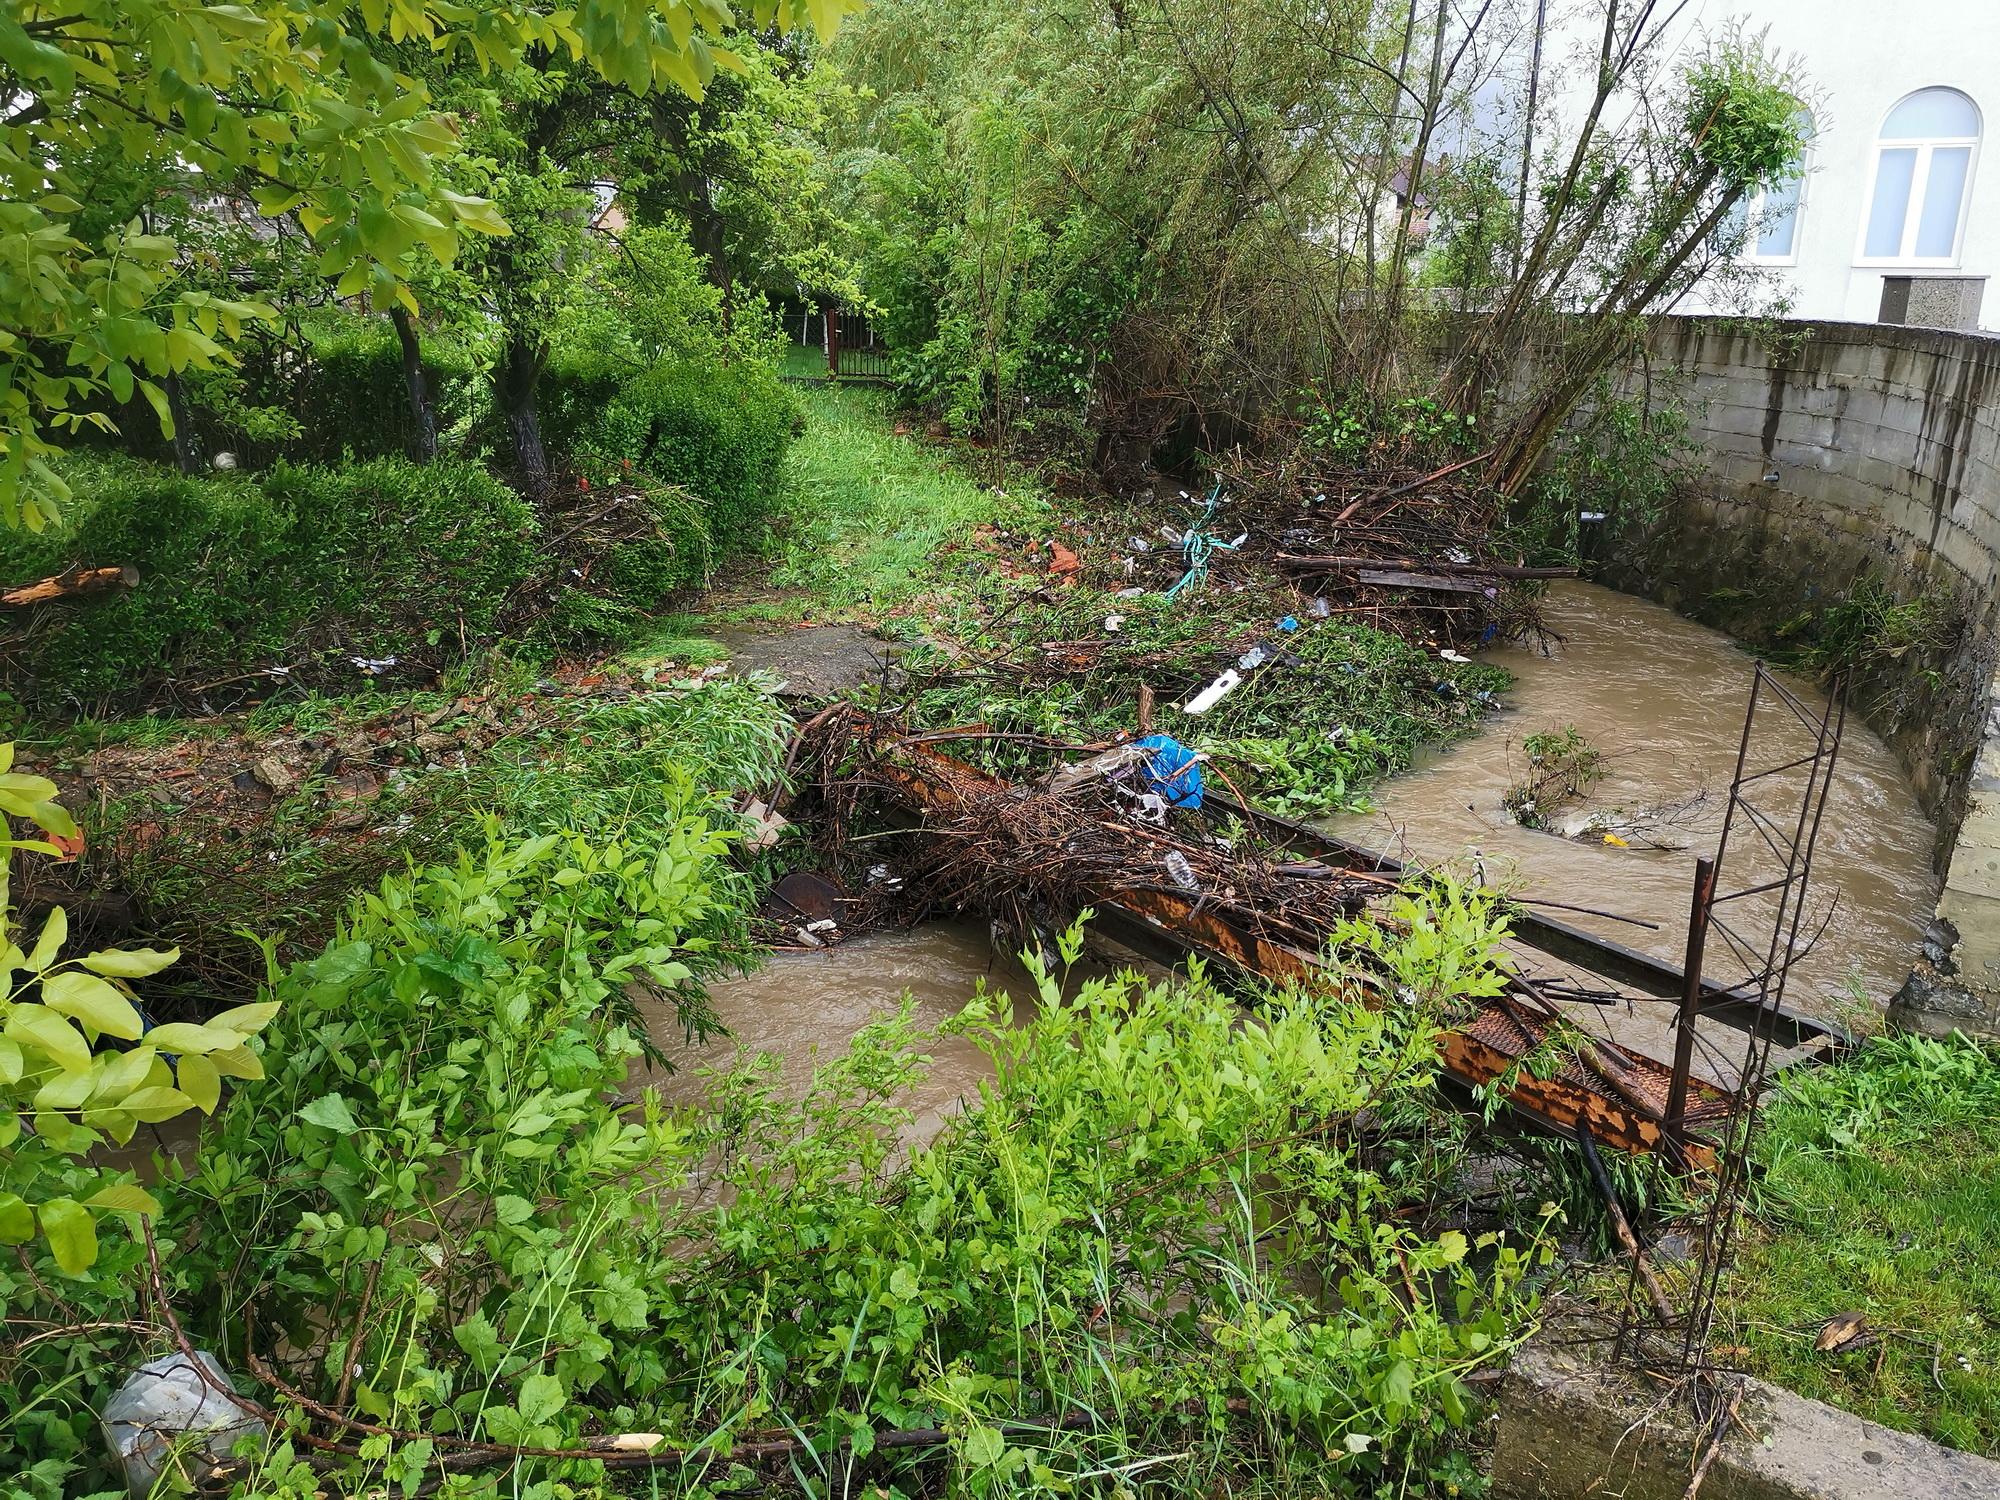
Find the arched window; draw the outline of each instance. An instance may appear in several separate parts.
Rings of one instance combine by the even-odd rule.
[[[1957,262],[1980,133],[1980,113],[1971,99],[1956,89],[1932,86],[1907,96],[1888,113],[1879,135],[1859,256],[1861,263],[1909,265],[1949,265]]]

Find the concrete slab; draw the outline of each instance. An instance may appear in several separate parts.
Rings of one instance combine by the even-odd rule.
[[[1504,1500],[1682,1500],[1704,1445],[1686,1413],[1631,1371],[1606,1369],[1603,1344],[1556,1343],[1548,1335],[1527,1345],[1509,1369],[1499,1397],[1500,1421],[1493,1466],[1493,1494]],[[1923,1438],[1885,1428],[1768,1383],[1750,1380],[1738,1416],[1699,1489],[1702,1500],[1991,1500],[2000,1494],[2000,1463],[1941,1447]]]
[[[896,655],[896,647],[852,625],[793,627],[766,625],[724,626],[708,633],[729,651],[732,672],[766,671],[787,684],[781,691],[790,696],[819,698],[844,694],[868,681],[877,680]]]

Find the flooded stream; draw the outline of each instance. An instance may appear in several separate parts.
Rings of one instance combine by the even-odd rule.
[[[1737,754],[1754,663],[1730,638],[1646,601],[1580,582],[1559,582],[1547,596],[1543,616],[1560,641],[1495,649],[1483,657],[1513,672],[1516,684],[1481,735],[1425,758],[1418,767],[1375,788],[1376,813],[1340,818],[1328,826],[1343,837],[1423,862],[1476,862],[1489,878],[1528,896],[1606,910],[1656,923],[1657,931],[1560,911],[1551,914],[1679,965],[1683,956],[1694,859],[1715,849]],[[1850,715],[1814,859],[1807,929],[1826,928],[1792,973],[1786,999],[1794,1008],[1829,1017],[1866,1005],[1880,1011],[1904,979],[1938,891],[1929,863],[1934,831],[1894,758],[1874,733]],[[1604,755],[1605,774],[1586,802],[1613,815],[1665,811],[1627,847],[1533,831],[1507,820],[1503,799],[1526,772],[1525,736],[1574,725]],[[1761,764],[1778,762],[1807,742],[1774,718],[1760,721]],[[1754,831],[1738,826],[1722,888],[1740,883],[1760,853]],[[1705,969],[1711,977],[1734,982],[1746,971],[1724,948],[1712,944]],[[1766,806],[1796,809],[1798,782],[1779,782]],[[1809,682],[1783,680],[1816,711],[1825,701]],[[1683,846],[1672,851],[1642,847],[1647,840]]]
[[[939,921],[911,931],[869,934],[820,952],[779,952],[753,974],[717,979],[708,986],[714,1006],[729,1034],[693,1050],[686,1046],[668,1008],[647,1006],[654,1038],[674,1060],[679,1071],[654,1080],[662,1097],[672,1103],[694,1103],[707,1092],[703,1071],[730,1068],[740,1051],[774,1053],[781,1061],[780,1085],[791,1097],[803,1097],[817,1064],[841,1056],[862,1026],[894,1009],[906,991],[914,998],[918,1025],[927,1031],[961,1012],[980,980],[1014,999],[1017,1021],[1027,1015],[1035,985],[1016,960],[995,956],[984,924]],[[972,1042],[950,1036],[925,1045],[934,1062],[916,1091],[902,1102],[915,1116],[907,1138],[928,1142],[949,1115],[993,1070]]]
[[[1656,925],[1651,929],[1562,911],[1552,915],[1680,964],[1694,858],[1714,848],[1737,750],[1753,662],[1733,641],[1654,604],[1590,585],[1559,582],[1546,600],[1545,621],[1562,639],[1542,650],[1516,644],[1488,653],[1517,677],[1505,707],[1479,736],[1441,752],[1376,789],[1377,812],[1336,820],[1333,832],[1418,862],[1468,861],[1522,895],[1621,913]],[[781,953],[757,973],[712,984],[714,1002],[731,1036],[689,1054],[664,1015],[656,1035],[683,1065],[662,1087],[669,1099],[693,1100],[702,1094],[701,1068],[727,1066],[738,1047],[779,1055],[786,1087],[802,1093],[817,1059],[838,1055],[858,1028],[911,992],[926,1026],[957,1013],[980,978],[1020,1000],[1032,987],[1016,963],[994,956],[982,925],[944,922],[910,932],[865,936],[823,953]],[[1795,1008],[1836,1018],[1884,1006],[1904,977],[1936,893],[1928,861],[1933,831],[1891,754],[1857,719],[1850,719],[1815,861],[1810,927],[1826,929],[1795,970],[1787,999]],[[1502,801],[1524,771],[1523,737],[1573,724],[1605,755],[1605,773],[1588,805],[1620,813],[1669,807],[1646,837],[1678,848],[1618,847],[1527,830],[1506,820]],[[917,1116],[913,1137],[926,1140],[991,1071],[972,1044],[947,1038],[931,1048],[936,1063],[908,1105]],[[1670,1056],[1669,1005],[1578,1009],[1605,1032],[1660,1056]],[[1704,967],[1711,977],[1734,983],[1746,970],[1717,944]],[[1739,879],[1756,867],[1753,848],[1731,860]],[[1809,704],[1824,702],[1809,684],[1787,679]],[[1713,1052],[1700,1070],[1717,1077],[1727,1069]]]

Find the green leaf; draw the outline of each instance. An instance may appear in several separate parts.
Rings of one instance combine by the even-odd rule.
[[[160,1085],[153,1085],[136,1091],[118,1102],[117,1107],[146,1123],[161,1123],[184,1113],[194,1105],[193,1099],[179,1089]]]
[[[481,1373],[491,1373],[505,1351],[496,1329],[483,1312],[476,1312],[452,1331],[454,1340]]]
[[[499,1223],[510,1226],[525,1222],[534,1216],[535,1210],[533,1203],[525,1198],[515,1195],[503,1194],[495,1198],[494,1205],[495,1217]]]
[[[353,1133],[360,1128],[346,1099],[338,1093],[330,1093],[311,1102],[299,1111],[299,1116],[308,1123],[344,1135]]]
[[[564,1407],[566,1400],[561,1385],[554,1376],[539,1371],[528,1376],[521,1384],[517,1407],[523,1419],[531,1424],[540,1425],[552,1420]]]
[[[80,962],[87,969],[96,974],[128,979],[146,977],[159,972],[175,962],[181,955],[177,947],[167,950],[142,949],[124,950],[99,950],[84,956]]]
[[[91,1063],[90,1049],[81,1033],[68,1021],[49,1008],[38,1004],[23,1004],[15,1007],[5,1021],[5,1031],[18,1042],[37,1048],[65,1071],[78,1072],[87,1070]]]
[[[98,1248],[94,1217],[84,1206],[70,1199],[58,1198],[41,1204],[37,1216],[58,1268],[67,1275],[77,1276],[88,1270],[97,1258]]]
[[[85,1206],[105,1211],[138,1213],[157,1216],[160,1210],[157,1201],[147,1192],[135,1184],[115,1184],[101,1189],[85,1201]]]
[[[206,1059],[222,1076],[252,1081],[265,1077],[261,1061],[247,1046],[240,1045],[232,1048],[217,1050],[206,1055]]]
[[[1411,1403],[1414,1391],[1415,1369],[1408,1359],[1398,1359],[1384,1378],[1381,1389],[1381,1399],[1385,1404],[1395,1407],[1407,1408]]]
[[[208,1025],[180,1022],[173,1022],[151,1028],[144,1033],[145,1040],[162,1052],[180,1054],[204,1054],[232,1048],[241,1044],[239,1033]]]
[[[245,1035],[257,1034],[281,1011],[279,1002],[264,1002],[229,1008],[212,1017],[205,1023],[209,1026]]]
[[[965,1437],[961,1450],[965,1461],[976,1468],[990,1468],[996,1466],[1004,1455],[1006,1447],[1005,1437],[997,1427],[980,1426],[972,1429]]]
[[[124,995],[104,980],[93,975],[74,971],[66,971],[44,978],[41,988],[43,1000],[51,1009],[81,1021],[101,1034],[128,1040],[139,1040],[144,1028],[139,1012]]]
[[[212,1113],[219,1102],[221,1089],[219,1072],[209,1058],[197,1055],[188,1055],[181,1057],[177,1071],[177,1081],[179,1086],[203,1113]]]
[[[9,1192],[0,1192],[0,1244],[13,1245],[23,1244],[32,1239],[35,1231],[34,1212],[19,1195]]]
[[[31,972],[40,973],[54,960],[67,938],[68,925],[65,910],[58,905],[50,910],[35,946],[28,955],[26,966]]]

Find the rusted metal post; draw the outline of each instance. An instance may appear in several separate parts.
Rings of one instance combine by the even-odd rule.
[[[829,376],[837,379],[840,373],[840,336],[838,303],[833,302],[823,303],[823,312],[826,334],[826,356]]]
[[[1684,965],[1684,985],[1678,1014],[1674,1059],[1665,1116],[1666,1133],[1677,1146],[1686,1145],[1686,1115],[1697,1016],[1702,991],[1704,950],[1715,881],[1715,862],[1703,856],[1696,863]]]

